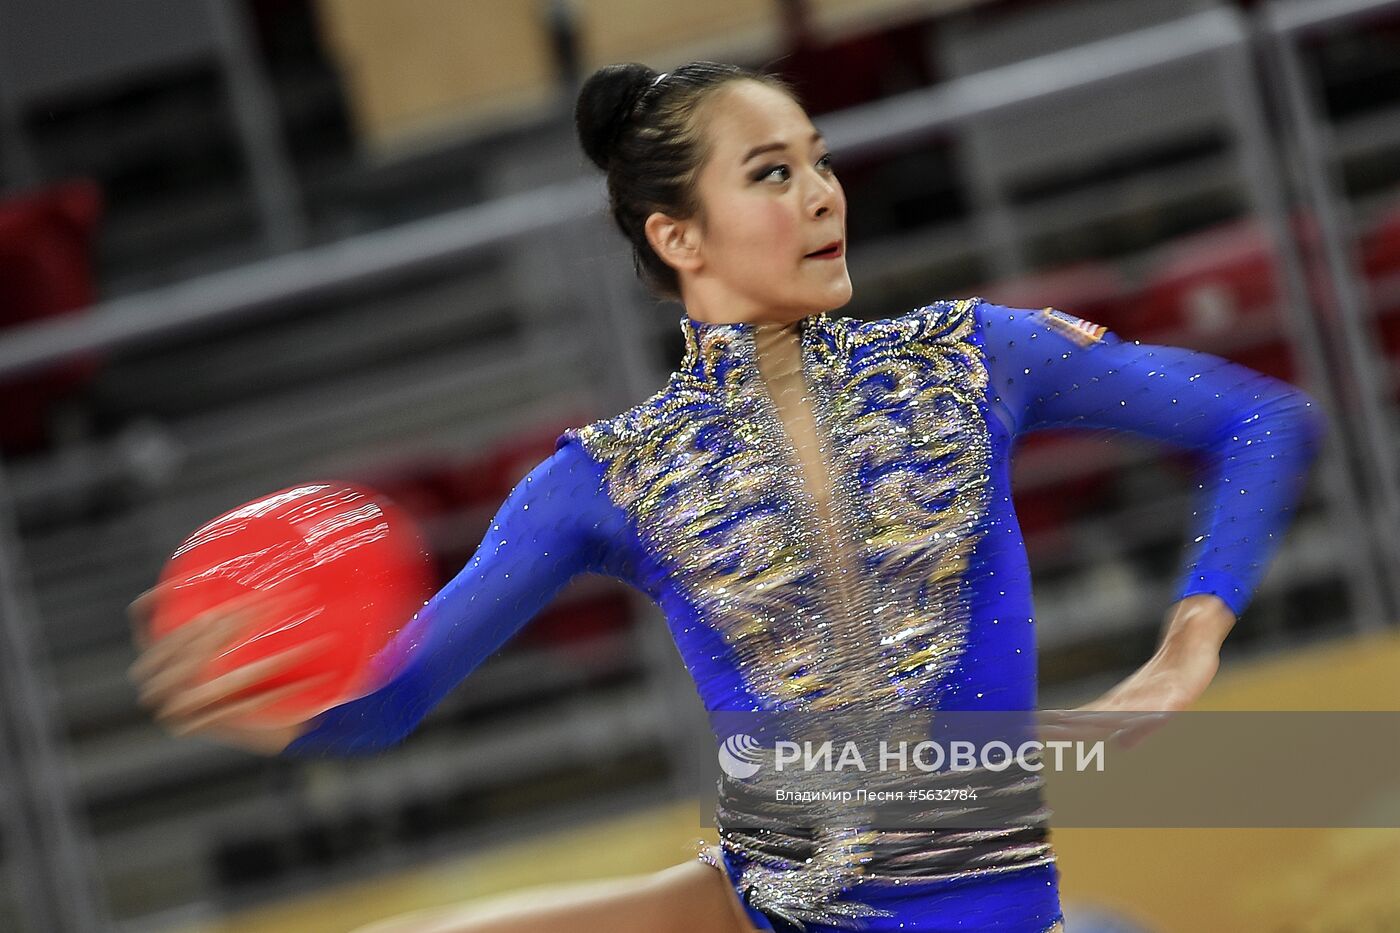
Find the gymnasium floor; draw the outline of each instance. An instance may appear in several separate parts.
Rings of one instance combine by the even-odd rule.
[[[1076,906],[1135,922],[1149,930],[1315,932],[1400,929],[1400,829],[1067,829],[1054,830],[1067,914]],[[682,801],[406,872],[326,890],[300,900],[259,908],[186,930],[192,933],[338,933],[392,915],[515,891],[542,883],[566,883],[655,871],[690,857],[694,838],[715,839],[713,829],[702,825],[696,801]],[[1199,708],[1225,710],[1400,710],[1400,634],[1354,637],[1223,667]],[[1393,813],[1400,791],[1399,778],[1384,803]]]

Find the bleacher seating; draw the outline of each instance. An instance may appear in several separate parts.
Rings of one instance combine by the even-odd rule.
[[[82,179],[53,185],[0,200],[0,340],[6,328],[85,313],[97,297],[92,248],[102,209],[102,192],[93,181]],[[33,372],[0,380],[0,394],[6,402],[0,410],[0,456],[29,455],[54,443],[56,410],[61,403],[82,396],[103,366],[101,355],[91,353]]]
[[[349,474],[381,486],[429,528],[443,581],[469,557],[495,508],[527,468],[549,453],[559,427],[612,413],[621,402],[580,333],[586,303],[627,301],[623,290],[571,281],[548,238],[493,249],[416,282],[331,297],[247,324],[115,354],[98,369],[80,360],[61,393],[76,393],[98,433],[66,460],[30,430],[6,461],[62,720],[115,909],[126,919],[229,896],[253,902],[499,834],[561,785],[546,761],[559,742],[585,745],[598,766],[560,797],[560,820],[612,785],[620,793],[661,793],[673,765],[657,739],[672,725],[656,684],[670,674],[652,608],[605,580],[581,580],[437,709],[408,746],[381,760],[293,767],[162,735],[136,706],[121,673],[133,657],[121,611],[184,532],[229,505],[306,475]],[[850,252],[856,299],[839,313],[872,318],[908,309],[901,302],[979,293],[1011,306],[1057,306],[1136,338],[1200,346],[1287,379],[1295,376],[1267,237],[1246,217],[1248,201],[1220,124],[1228,110],[1204,68],[950,131],[929,147],[958,145],[962,161],[935,159],[932,148],[869,157],[852,221],[871,230]],[[559,110],[561,85],[536,4],[436,2],[417,8],[438,16],[414,23],[408,5],[319,0],[328,45],[348,84],[344,98],[318,52],[275,76],[287,131],[307,137],[297,167],[316,240],[358,235],[582,171]],[[255,259],[262,249],[209,74],[184,68],[134,77],[131,92],[48,98],[58,116],[33,128],[41,156],[91,177],[113,199],[95,245],[97,279],[65,272],[45,300],[66,313],[103,291],[122,293]],[[1018,446],[1015,498],[1035,570],[1051,584],[1036,593],[1049,652],[1156,626],[1154,595],[1179,547],[1167,519],[1184,514],[1190,491],[1185,459],[1048,432]],[[964,75],[1121,29],[1100,2],[998,12],[997,4],[818,0],[823,41],[898,45],[927,33],[929,71]],[[636,58],[660,67],[698,54],[766,62],[782,50],[771,3],[746,0],[690,7],[593,0],[577,24],[587,66]],[[138,425],[169,444],[171,471],[88,510],[54,495],[117,456],[117,440]],[[1360,244],[1381,340],[1400,374],[1400,214],[1375,209]],[[1299,524],[1295,570],[1262,593],[1261,616],[1303,587],[1342,587],[1323,503],[1312,502]],[[678,310],[669,305],[638,322],[639,344],[675,346]],[[1008,211],[1016,237],[1009,265],[978,223],[988,209]],[[627,267],[621,242],[589,243],[570,261]],[[1150,24],[1204,4],[1132,2],[1133,23]],[[1372,205],[1394,200],[1400,169],[1373,170]],[[264,0],[263,23],[306,14],[312,4]],[[1309,624],[1317,631],[1346,622],[1341,597]],[[1362,163],[1379,150],[1360,135],[1338,158]],[[82,268],[82,240],[65,231],[66,270]],[[29,401],[8,409],[0,427],[43,408]],[[357,142],[338,119],[349,105],[365,135]],[[933,10],[988,6],[945,22]],[[427,35],[426,50],[406,59],[402,44]],[[188,174],[168,179],[171,150]],[[920,200],[937,185],[957,198]]]

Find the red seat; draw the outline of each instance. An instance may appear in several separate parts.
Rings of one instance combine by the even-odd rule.
[[[567,427],[588,420],[579,415],[510,438],[482,454],[462,459],[440,454],[413,461],[400,461],[381,471],[360,477],[360,481],[388,496],[423,525],[438,572],[438,588],[444,585],[470,560],[487,531],[490,520],[519,481],[540,462],[554,453],[556,437]],[[565,643],[631,624],[630,605],[624,592],[615,589],[586,592],[546,607],[524,627],[512,644]]]
[[[449,500],[457,506],[484,505],[499,506],[515,485],[535,466],[554,452],[556,439],[565,428],[583,423],[588,418],[581,414],[575,417],[562,417],[543,426],[509,438],[482,455],[459,461],[442,477],[443,488]]]
[[[580,598],[573,599],[550,606],[540,613],[523,628],[519,637],[522,645],[568,645],[573,642],[585,640],[629,627],[632,622],[631,606],[622,587],[610,587]]]
[[[104,202],[98,185],[90,180],[76,180],[58,184],[0,202],[0,330],[84,310],[96,302],[93,240]],[[7,455],[35,453],[49,443],[49,415],[54,405],[83,391],[101,369],[103,354],[90,352],[44,368],[0,379],[0,393],[6,400],[0,408],[0,450]]]
[[[1301,377],[1297,370],[1290,343],[1286,339],[1281,338],[1249,346],[1231,354],[1231,360],[1247,367],[1288,382],[1297,383]]]
[[[1209,345],[1213,337],[1227,335],[1245,325],[1255,333],[1266,332],[1284,337],[1289,331],[1284,323],[1277,256],[1272,238],[1261,221],[1253,217],[1220,225],[1178,240],[1166,248],[1147,275],[1140,312],[1138,339],[1153,340],[1160,334],[1163,341]],[[1319,227],[1310,214],[1300,212],[1292,217],[1292,235],[1310,254],[1318,250]],[[1305,263],[1306,285],[1316,299],[1325,304],[1331,285],[1317,277],[1323,274],[1321,265]]]
[[[567,418],[504,441],[487,455],[456,470],[449,480],[459,501],[487,505],[492,512],[528,472],[554,452],[557,436],[567,427],[581,423],[587,418]],[[521,645],[555,644],[566,647],[570,642],[629,626],[633,620],[629,601],[620,586],[552,603],[531,620],[521,632],[518,640]]]
[[[1362,264],[1382,346],[1387,359],[1400,364],[1400,206],[1386,213],[1363,237],[1361,247]]]
[[[1226,332],[1250,315],[1274,315],[1279,298],[1275,280],[1275,257],[1268,236],[1253,218],[1239,222],[1222,225],[1177,241],[1167,248],[1147,279],[1139,312],[1137,337],[1146,340],[1157,334],[1195,333],[1204,336]]]
[[[1135,299],[1131,285],[1112,264],[1087,260],[1061,267],[987,284],[969,291],[1007,307],[1034,308],[1053,307],[1116,330],[1129,320]]]
[[[1385,213],[1362,238],[1362,258],[1364,271],[1368,279],[1400,275],[1400,205]]]
[[[1018,439],[1015,453],[1019,462],[1049,463],[1055,461],[1079,464],[1077,468],[1051,481],[1028,488],[1013,481],[1013,498],[1019,523],[1024,534],[1032,535],[1065,528],[1075,521],[1099,509],[1113,493],[1115,468],[1111,466],[1099,468],[1084,464],[1083,438],[1074,436],[1083,433],[1072,430],[1046,430],[1032,433]]]

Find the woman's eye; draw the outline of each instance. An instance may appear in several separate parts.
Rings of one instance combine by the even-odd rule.
[[[784,164],[778,164],[761,170],[756,180],[763,180],[780,170],[786,172],[789,168]],[[832,168],[833,157],[831,153],[827,153],[818,160],[819,165],[825,163],[828,168]]]

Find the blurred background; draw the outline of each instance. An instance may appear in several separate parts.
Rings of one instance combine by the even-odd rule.
[[[1057,306],[1137,340],[1203,349],[1306,387],[1333,415],[1333,432],[1273,566],[1229,640],[1206,708],[1400,709],[1400,469],[1400,3],[1393,0],[716,0],[678,5],[622,0],[0,0],[0,769],[0,929],[19,931],[343,931],[393,914],[549,883],[651,871],[692,858],[691,839],[714,837],[688,787],[685,764],[706,724],[657,608],[609,578],[581,577],[434,711],[402,746],[375,759],[273,760],[162,733],[135,701],[125,608],[189,531],[232,506],[299,481],[335,477],[375,484],[423,522],[443,584],[468,560],[510,487],[551,451],[559,430],[617,412],[652,393],[679,361],[681,306],[651,301],[633,276],[629,248],[606,217],[603,183],[576,145],[571,117],[579,82],[601,64],[637,60],[662,70],[702,57],[779,73],[795,83],[833,150],[849,202],[850,316],[889,317],[942,298],[978,295],[1015,307]],[[1043,431],[1020,442],[1013,482],[1036,585],[1042,706],[1077,706],[1127,675],[1151,655],[1186,541],[1197,465],[1189,455],[1129,438]],[[1400,930],[1400,830],[1055,830],[1069,930]]]

